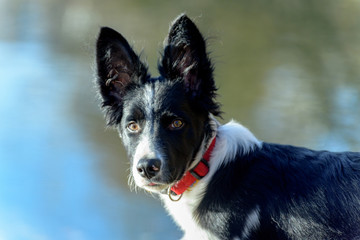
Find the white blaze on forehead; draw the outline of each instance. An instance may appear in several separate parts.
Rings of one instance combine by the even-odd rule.
[[[144,89],[145,89],[143,98],[145,107],[145,109],[144,109],[151,118],[151,121],[153,118],[152,113],[153,108],[153,104],[155,96],[154,84],[147,84]]]
[[[156,139],[152,136],[155,123],[154,109],[155,95],[155,82],[150,84],[146,84],[144,87],[143,95],[141,100],[143,104],[142,105],[144,109],[143,110],[145,114],[145,123],[142,127],[141,138],[136,147],[135,152],[133,156],[133,160],[132,173],[134,177],[135,181],[139,187],[144,180],[139,174],[137,170],[137,166],[138,162],[142,159],[154,159],[154,158],[158,159],[163,160],[163,155],[160,150],[156,148]]]
[[[150,129],[152,128],[153,122],[154,117],[153,116],[152,105],[154,94],[153,88],[151,84],[146,84],[145,87],[143,99],[144,107],[143,111],[146,113],[144,126],[142,126],[143,130],[142,128],[141,138],[135,150],[135,153],[133,158],[133,162],[135,166],[136,166],[139,160],[145,158],[155,158],[156,156],[154,146],[152,139],[151,133]]]
[[[143,110],[146,114],[145,119],[145,123],[143,127],[140,140],[136,148],[133,160],[134,160],[134,163],[138,161],[143,158],[153,158],[157,157],[156,155],[156,151],[154,142],[151,129],[153,128],[154,122],[154,113],[153,109],[154,95],[154,89],[153,84],[146,84],[144,89],[143,104],[144,109]]]

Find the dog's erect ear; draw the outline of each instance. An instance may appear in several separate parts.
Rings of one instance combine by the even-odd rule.
[[[116,124],[118,119],[121,118],[121,112],[122,100],[125,93],[132,86],[146,82],[147,74],[147,70],[144,64],[140,60],[124,37],[116,31],[107,27],[102,27],[97,40],[96,58],[98,79],[97,81],[103,101],[103,107],[106,107],[109,118],[109,124]]]
[[[173,23],[171,27],[167,38],[165,41],[165,47],[163,57],[159,69],[160,73],[166,78],[172,80],[179,80],[183,81],[185,89],[190,95],[191,97],[200,99],[205,106],[207,110],[215,115],[219,115],[219,105],[214,101],[216,88],[213,77],[213,67],[206,51],[206,44],[201,34],[196,26],[187,16],[183,14],[178,17]]]

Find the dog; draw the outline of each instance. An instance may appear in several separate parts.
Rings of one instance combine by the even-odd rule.
[[[130,160],[130,177],[138,187],[159,195],[169,213],[184,232],[184,239],[315,239],[360,239],[360,153],[317,151],[299,147],[269,143],[258,140],[247,128],[234,121],[222,125],[215,119],[221,115],[220,105],[216,100],[216,88],[213,76],[213,66],[206,50],[205,40],[194,23],[184,13],[174,20],[164,44],[164,49],[159,64],[159,77],[151,78],[144,63],[121,34],[108,27],[101,28],[96,44],[97,84],[108,124],[117,128]]]

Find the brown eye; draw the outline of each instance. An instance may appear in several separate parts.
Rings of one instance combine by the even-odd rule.
[[[176,119],[171,123],[170,128],[170,129],[175,130],[180,129],[184,126],[184,122],[183,121],[179,119]]]
[[[135,122],[130,122],[127,127],[128,130],[132,132],[138,132],[140,130],[140,126]]]

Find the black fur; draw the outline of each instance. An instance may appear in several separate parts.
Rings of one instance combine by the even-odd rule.
[[[215,171],[203,192],[198,194],[184,211],[191,209],[193,218],[191,224],[195,224],[200,232],[205,232],[207,236],[218,239],[360,239],[360,153],[347,152],[341,153],[333,153],[325,151],[315,151],[303,148],[258,142],[245,151],[239,140],[250,141],[244,132],[244,136],[237,136],[239,141],[225,144],[224,148],[231,145],[232,149],[239,149],[235,155],[225,155],[224,163]],[[202,143],[208,144],[217,130],[217,141],[223,141],[220,128],[216,130],[211,115],[220,116],[219,104],[215,101],[216,89],[213,77],[213,67],[207,54],[205,41],[194,23],[183,14],[171,26],[159,67],[160,77],[150,78],[146,66],[121,34],[109,28],[102,28],[97,43],[97,83],[109,124],[117,127],[127,150],[131,164],[131,171],[137,185],[148,190],[161,194],[180,180],[201,151]],[[174,127],[174,123],[180,123],[180,127]],[[212,161],[221,159],[210,159],[210,169]]]
[[[211,180],[196,215],[204,228],[209,229],[220,239],[231,239],[242,234],[245,221],[251,209],[259,208],[260,216],[260,225],[246,239],[339,239],[360,239],[360,154],[352,152],[335,153],[324,151],[315,151],[304,148],[273,144],[263,143],[261,147],[245,156],[239,152],[237,158],[218,170]]]
[[[171,28],[169,34],[161,62],[158,67],[161,76],[157,78],[150,78],[147,72],[146,64],[142,63],[138,56],[132,49],[124,37],[116,31],[108,27],[103,27],[98,37],[96,49],[98,84],[103,102],[103,106],[107,112],[108,124],[113,125],[119,124],[122,116],[123,98],[126,93],[144,83],[164,80],[173,81],[179,81],[183,82],[184,88],[189,97],[193,102],[192,106],[197,110],[207,114],[211,113],[216,116],[220,116],[219,104],[215,101],[216,93],[216,89],[213,77],[213,70],[211,62],[207,55],[205,42],[202,36],[194,24],[186,15],[182,15]],[[112,82],[105,83],[111,78]]]
[[[124,37],[113,29],[107,27],[103,27],[99,35],[97,42],[97,50],[96,54],[97,66],[97,72],[98,78],[97,83],[103,100],[102,107],[106,108],[108,119],[108,124],[110,125],[119,124],[122,116],[123,100],[125,94],[131,89],[133,89],[145,83],[149,78],[146,67],[132,49]]]
[[[195,155],[199,149],[203,139],[211,135],[211,130],[209,124],[209,113],[220,115],[219,106],[215,101],[215,84],[213,78],[213,72],[211,63],[206,53],[205,41],[196,27],[184,14],[176,22],[171,28],[159,69],[161,76],[154,78],[150,77],[144,64],[130,46],[123,36],[114,30],[107,27],[101,29],[97,42],[97,61],[98,77],[97,82],[108,119],[108,124],[117,126],[132,163],[135,154],[137,145],[145,135],[152,137],[153,153],[159,148],[164,159],[160,159],[162,167],[160,173],[151,179],[151,183],[161,188],[180,179],[193,160]],[[186,124],[180,131],[169,131],[169,125],[176,119],[180,119]],[[127,127],[130,122],[135,122],[141,127],[141,132],[133,133],[128,131]],[[143,99],[152,98],[151,103]],[[146,110],[150,108],[154,108],[150,113]],[[156,131],[157,136],[149,135]]]
[[[201,34],[193,22],[187,17],[187,16],[183,15],[177,19],[175,24],[172,25],[166,43],[167,44],[164,50],[164,53],[159,70],[162,76],[168,79],[182,79],[185,81],[186,91],[191,93],[191,95],[194,99],[194,103],[200,103],[197,110],[209,112],[216,116],[220,115],[219,104],[214,101],[216,88],[213,77],[213,67],[207,54],[205,42]]]

